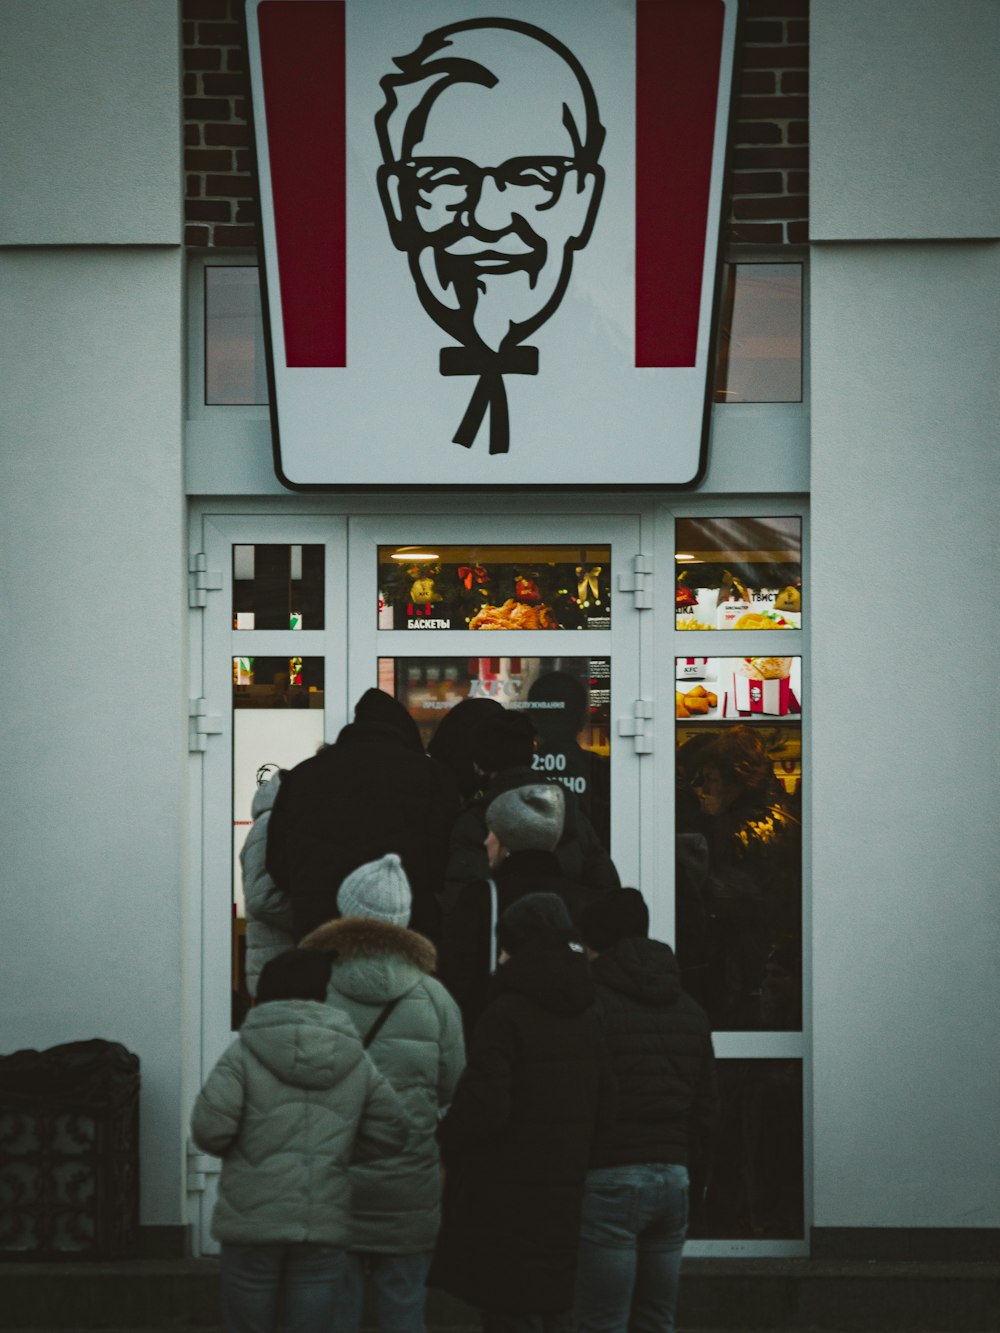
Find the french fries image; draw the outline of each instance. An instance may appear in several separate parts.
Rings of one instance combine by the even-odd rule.
[[[677,718],[682,719],[694,716],[704,716],[718,705],[718,696],[700,684],[685,692],[675,691],[675,712]]]

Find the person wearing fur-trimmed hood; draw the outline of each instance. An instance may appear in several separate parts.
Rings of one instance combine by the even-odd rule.
[[[411,1132],[406,1149],[397,1156],[352,1168],[351,1269],[331,1333],[354,1333],[360,1327],[363,1267],[369,1268],[375,1289],[375,1315],[382,1330],[422,1333],[426,1275],[440,1223],[440,1158],[435,1136],[439,1111],[448,1105],[466,1061],[458,1006],[434,975],[437,954],[431,941],[407,928],[411,907],[410,887],[399,857],[391,853],[354,871],[342,882],[336,900],[341,917],[317,928],[302,940],[302,947],[335,953],[326,1001],[350,1018],[363,1038],[376,1030],[368,1049],[372,1061],[393,1087],[403,1105]]]

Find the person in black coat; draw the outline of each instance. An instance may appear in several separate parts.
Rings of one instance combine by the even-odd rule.
[[[295,767],[282,780],[268,827],[266,865],[279,890],[289,894],[293,935],[297,941],[321,923],[337,917],[336,895],[339,885],[352,871],[393,851],[400,856],[414,896],[410,927],[436,941],[440,932],[440,894],[448,832],[458,809],[457,791],[449,771],[425,754],[416,725],[402,704],[378,689],[368,689],[356,705],[354,721],[342,729],[335,743]]]
[[[485,852],[493,879],[470,881],[445,909],[440,957],[440,975],[461,1008],[467,1042],[486,1003],[495,962],[494,931],[497,919],[518,899],[533,893],[555,893],[562,899],[575,923],[585,903],[598,896],[593,889],[564,877],[555,850],[562,832],[565,813],[565,795],[560,787],[543,782],[504,791],[487,806]]]
[[[533,894],[518,900],[501,918],[497,933],[501,951],[492,997],[477,1028],[453,1101],[438,1131],[446,1171],[442,1227],[428,1279],[430,1286],[441,1287],[482,1310],[484,1333],[553,1333],[567,1326],[573,1295],[583,1184],[598,1130],[612,1120],[614,1095],[586,961],[562,900],[551,894]]]
[[[649,913],[639,891],[628,888],[604,895],[586,910],[581,923],[618,1094],[616,1122],[596,1136],[585,1192],[575,1306],[578,1333],[631,1329],[673,1333],[681,1257],[687,1229],[689,1192],[701,1192],[718,1115],[716,1073],[709,1020],[701,1007],[682,990],[676,960],[670,946],[648,938]]]

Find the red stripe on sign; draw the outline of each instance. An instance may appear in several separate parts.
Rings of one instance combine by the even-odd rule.
[[[346,367],[346,200],[345,7],[343,0],[263,0],[257,11],[286,361],[288,367]]]
[[[695,365],[724,13],[723,0],[637,0],[636,67],[636,367],[679,367]]]

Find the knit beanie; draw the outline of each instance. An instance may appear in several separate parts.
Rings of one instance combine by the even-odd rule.
[[[499,948],[512,956],[529,941],[541,936],[554,934],[566,938],[573,932],[572,922],[565,904],[556,893],[530,893],[516,900],[502,915],[497,926],[497,941]]]
[[[565,814],[565,800],[561,787],[555,784],[542,783],[518,788],[499,795],[487,807],[485,814],[487,826],[509,853],[526,850],[553,851],[561,839]]]
[[[495,773],[513,766],[523,766],[531,763],[537,732],[531,720],[522,712],[505,710],[501,713],[483,718],[474,734],[472,742],[472,758],[481,770],[487,773]]]
[[[611,948],[623,939],[635,936],[647,937],[649,927],[649,912],[641,893],[636,888],[623,888],[607,891],[585,907],[580,918],[580,932],[585,944],[598,953]]]
[[[405,927],[410,919],[412,898],[410,886],[398,854],[388,853],[378,860],[360,866],[344,879],[337,894],[337,906],[342,917],[353,916],[369,918]]]

